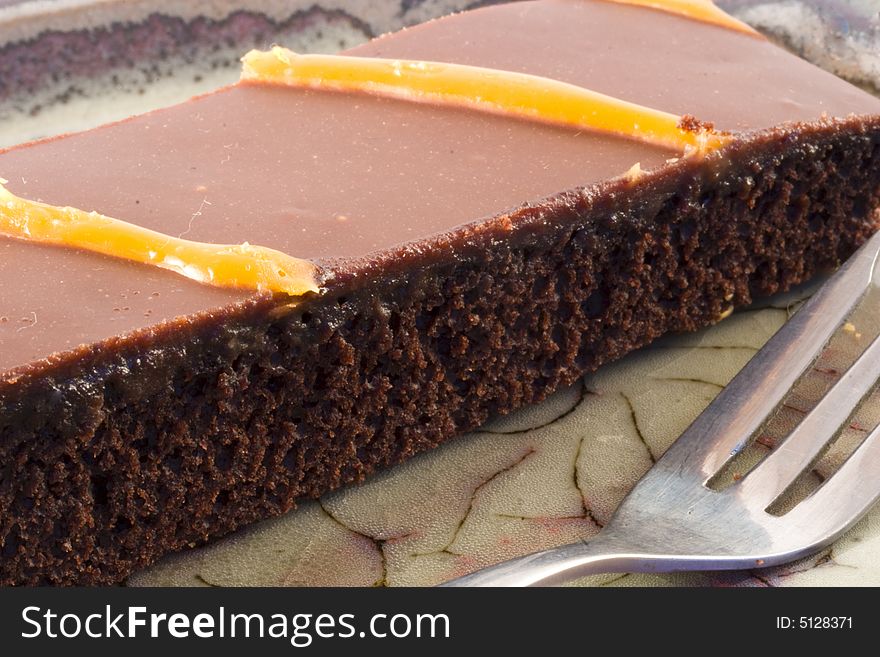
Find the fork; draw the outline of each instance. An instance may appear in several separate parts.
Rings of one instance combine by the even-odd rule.
[[[872,343],[777,448],[747,474],[722,490],[711,490],[706,484],[751,442],[872,286],[880,286],[877,274],[880,236],[878,232],[781,328],[676,441],[626,497],[608,524],[593,539],[519,557],[448,582],[442,586],[523,586],[560,584],[590,574],[617,572],[661,572],[742,569],[773,566],[806,556],[825,548],[867,512],[880,495],[880,427],[874,428],[840,468],[809,496],[780,517],[766,511],[819,456],[842,429],[862,400],[873,391],[880,373],[880,336]]]

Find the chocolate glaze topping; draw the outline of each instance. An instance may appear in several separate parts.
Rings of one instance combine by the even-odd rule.
[[[199,241],[261,244],[323,264],[328,275],[368,269],[376,258],[386,259],[413,244],[430,245],[430,237],[568,189],[597,183],[627,171],[637,161],[643,169],[662,167],[676,153],[631,140],[456,109],[339,92],[318,92],[260,85],[230,87],[174,107],[87,132],[23,146],[0,153],[0,173],[13,193],[49,203],[93,209],[169,234]],[[446,61],[528,72],[577,84],[633,102],[714,122],[719,129],[746,132],[766,129],[787,121],[816,121],[824,115],[880,114],[880,101],[761,40],[740,32],[649,9],[589,0],[547,0],[494,7],[447,18],[379,39],[351,52],[358,55]],[[208,287],[153,268],[93,254],[0,238],[0,372],[14,370],[50,355],[178,317],[246,301],[253,293]]]

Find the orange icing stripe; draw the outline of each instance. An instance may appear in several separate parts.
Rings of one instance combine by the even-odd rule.
[[[17,197],[4,187],[0,178],[0,235],[42,243],[77,248],[167,269],[194,280],[212,285],[278,292],[295,295],[318,291],[317,268],[312,262],[292,257],[272,249],[248,244],[230,245],[202,243],[176,238],[110,217],[69,207],[58,207]]]
[[[604,0],[610,2],[622,4],[646,7],[680,15],[707,23],[714,24],[755,36],[761,36],[758,32],[745,23],[733,17],[718,7],[710,0]]]
[[[631,103],[587,89],[552,79],[521,73],[448,63],[356,57],[337,55],[301,55],[276,45],[269,51],[252,51],[243,57],[242,81],[281,84],[297,87],[373,93],[418,102],[439,103],[605,132],[637,139],[668,148],[700,152],[715,149],[731,139],[691,120],[685,127],[683,117]]]

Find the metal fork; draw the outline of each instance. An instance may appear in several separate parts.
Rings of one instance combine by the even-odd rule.
[[[443,586],[521,586],[558,584],[595,573],[746,569],[776,565],[817,552],[831,543],[862,516],[880,496],[880,427],[874,429],[833,475],[805,499],[781,517],[765,511],[813,463],[850,418],[855,408],[874,388],[880,373],[880,337],[876,338],[783,442],[744,477],[723,490],[708,489],[707,482],[748,445],[873,285],[880,286],[877,273],[880,233],[871,238],[770,340],[667,451],[623,501],[611,520],[594,539],[517,558],[448,582]]]

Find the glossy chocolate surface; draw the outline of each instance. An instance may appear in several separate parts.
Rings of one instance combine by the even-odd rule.
[[[630,140],[460,110],[357,95],[240,84],[184,104],[80,134],[15,148],[0,154],[0,174],[14,193],[46,202],[95,210],[174,235],[205,241],[258,243],[328,265],[331,271],[366,266],[371,258],[561,191],[606,180],[640,162],[643,169],[659,167],[678,154]],[[879,100],[753,36],[653,10],[590,0],[547,0],[494,7],[435,21],[373,42],[352,51],[357,54],[448,61],[530,72],[571,82],[638,103],[715,122],[718,128],[737,131],[763,130],[783,122],[816,120],[825,115],[880,114]],[[0,238],[0,373],[65,350],[157,324],[182,315],[213,310],[249,298],[249,293],[207,287],[161,270],[87,253]]]

